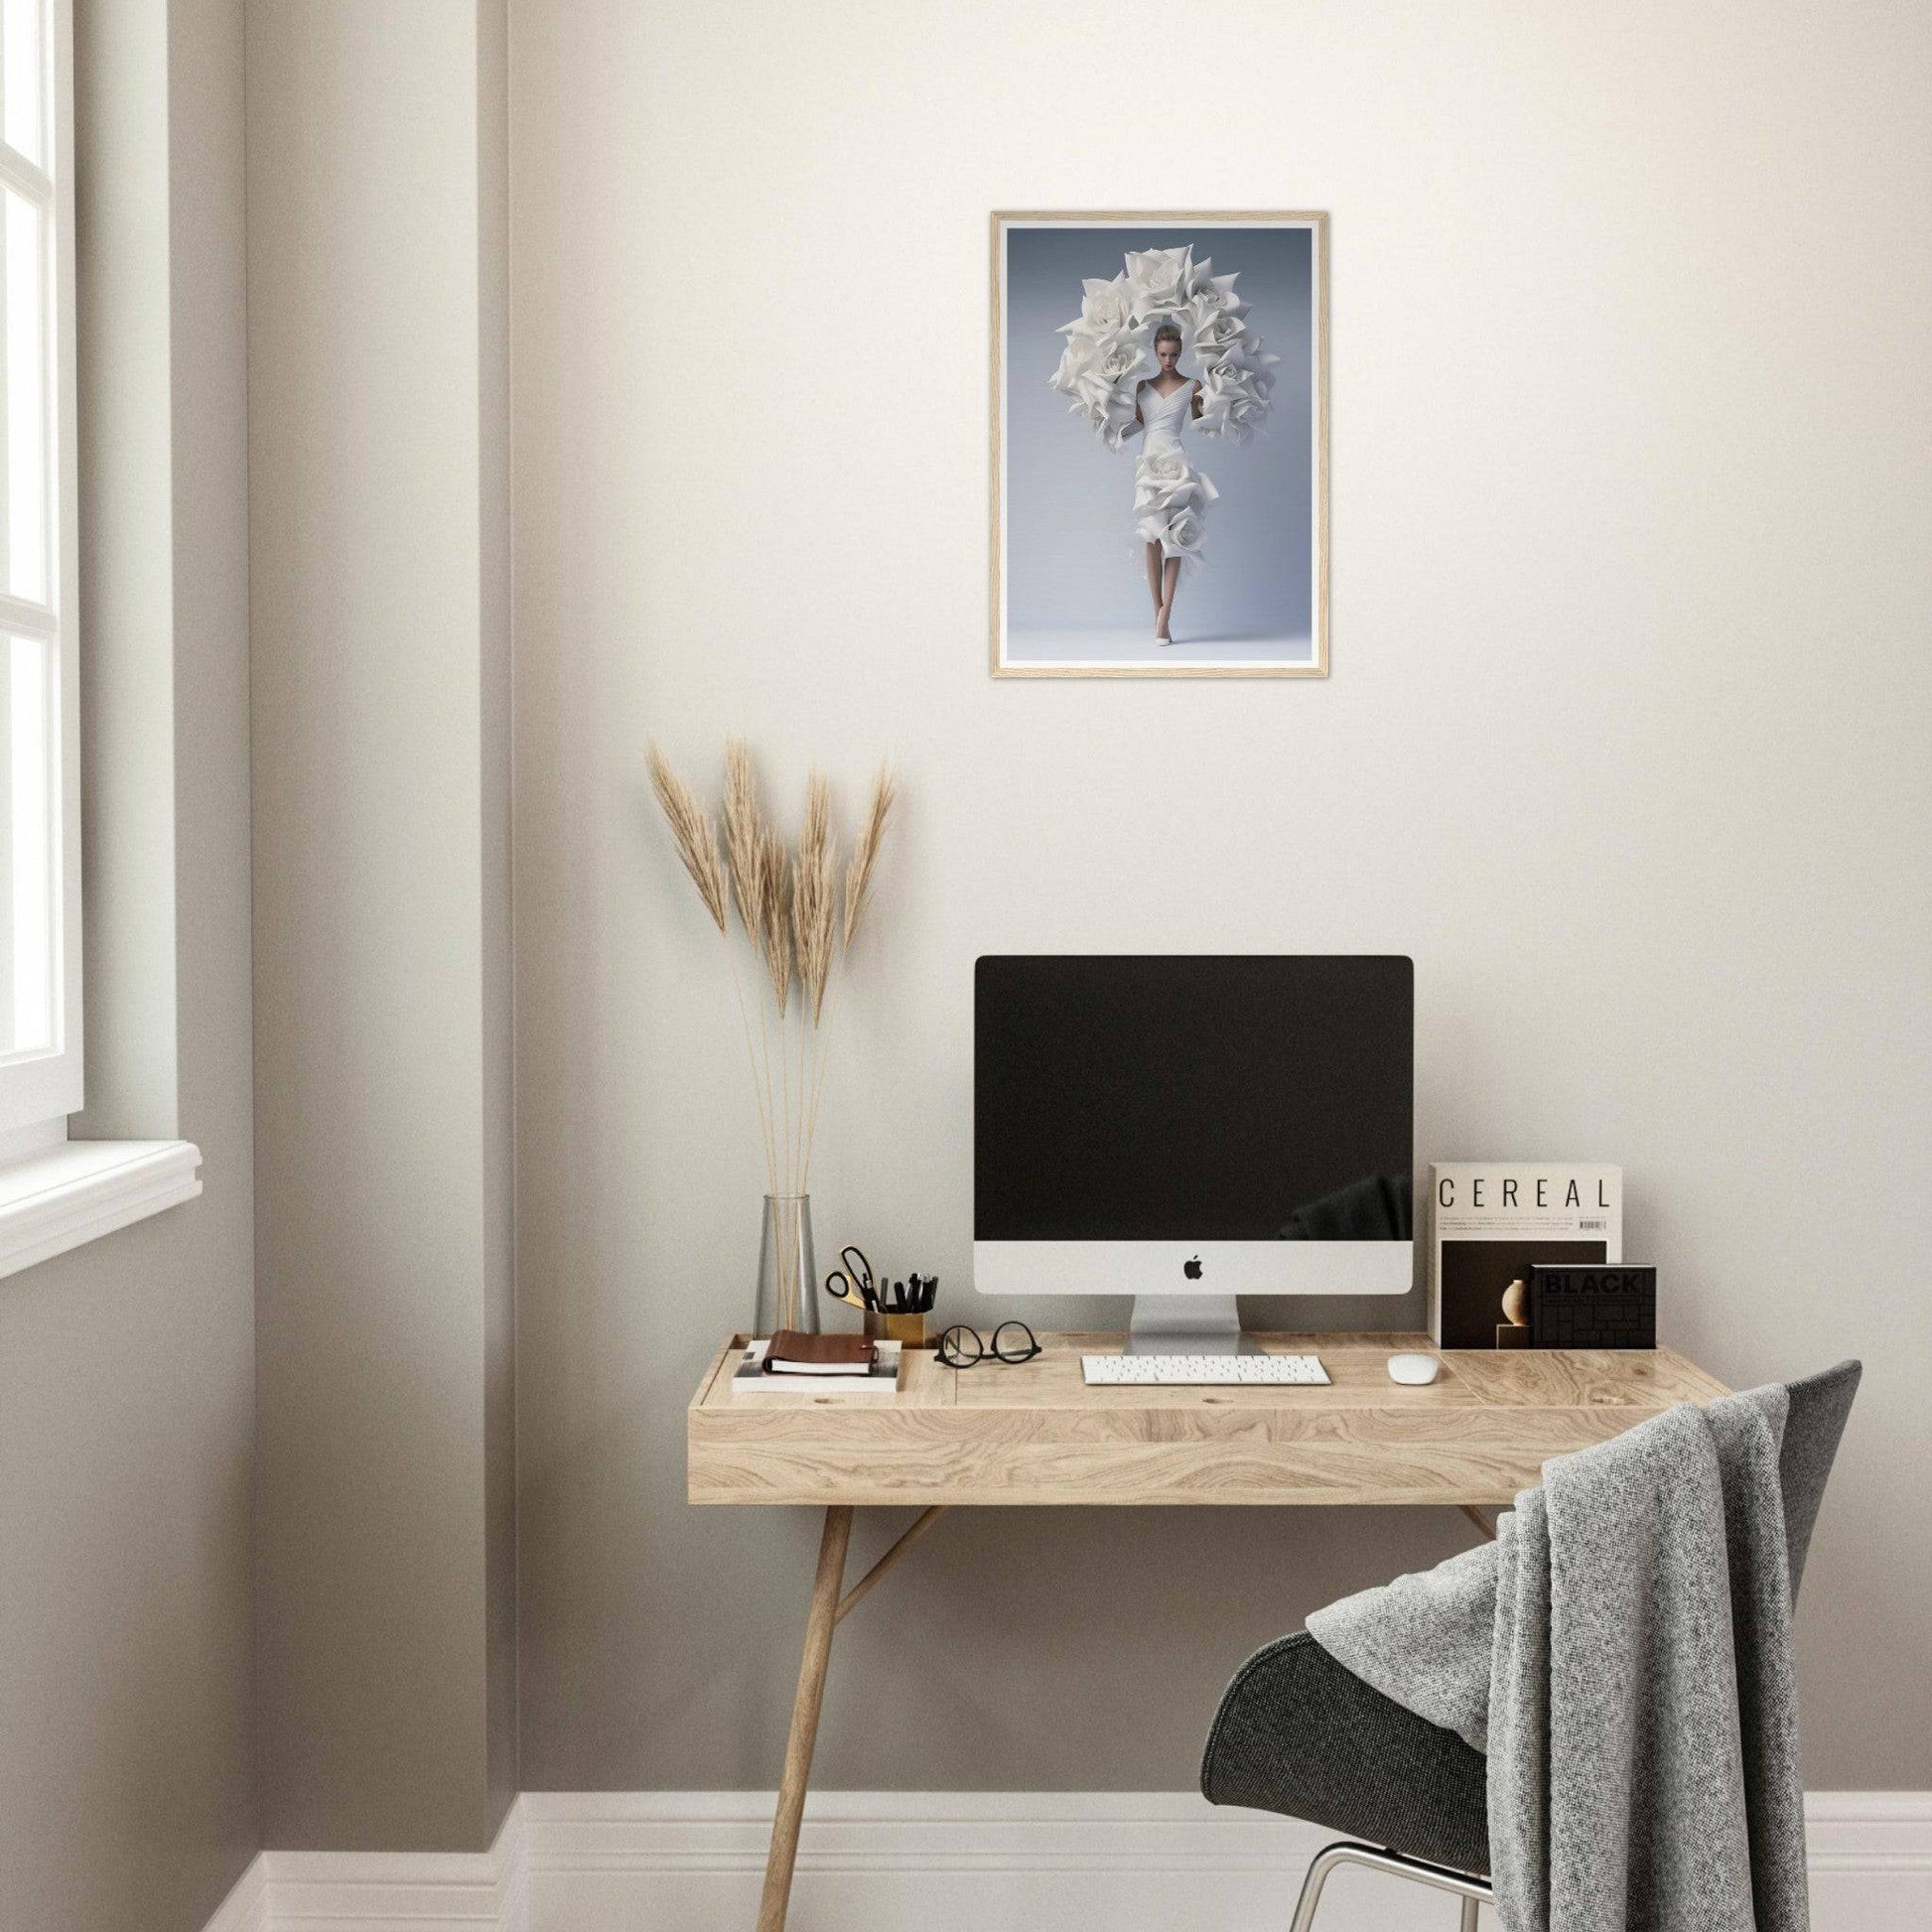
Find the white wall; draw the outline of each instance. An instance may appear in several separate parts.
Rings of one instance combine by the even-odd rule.
[[[1932,25],[1922,6],[1352,4],[632,7],[626,0],[518,0],[512,19],[523,1757],[525,1788],[768,1785],[789,1698],[813,1527],[682,1504],[682,1406],[706,1353],[749,1313],[760,1178],[729,994],[700,912],[648,808],[640,754],[653,732],[694,771],[743,728],[788,793],[816,758],[855,787],[881,748],[897,755],[907,796],[821,1130],[819,1236],[940,1275],[948,1313],[968,1313],[970,962],[1011,948],[1402,949],[1418,960],[1421,1156],[1567,1156],[1625,1164],[1631,1253],[1663,1267],[1665,1337],[1737,1384],[1863,1354],[1870,1372],[1818,1539],[1803,1629],[1811,1785],[1932,1785],[1932,1563],[1923,1498],[1932,1350],[1921,1234],[1932,1168],[1929,827],[1932,209],[1924,114]],[[993,207],[1324,207],[1333,211],[1333,677],[1324,683],[995,683],[986,676],[986,215]],[[1216,1691],[1247,1648],[1338,1592],[1447,1554],[1464,1532],[1431,1515],[991,1514],[948,1523],[842,1643],[819,1764],[827,1786],[1184,1786]],[[860,1723],[859,1685],[913,1723]],[[931,1673],[968,1688],[927,1724]]]

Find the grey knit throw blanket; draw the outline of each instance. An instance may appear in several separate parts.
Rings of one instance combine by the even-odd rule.
[[[1543,1487],[1520,1494],[1493,1544],[1330,1605],[1308,1618],[1309,1632],[1343,1665],[1396,1701],[1488,1753],[1487,1799],[1496,1904],[1505,1932],[1807,1932],[1808,1916],[1788,1564],[1777,1459],[1788,1401],[1775,1386],[1665,1414],[1601,1446],[1545,1463]]]

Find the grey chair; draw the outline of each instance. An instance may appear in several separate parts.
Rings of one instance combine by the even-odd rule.
[[[1388,1871],[1459,1897],[1463,1932],[1474,1932],[1479,1904],[1491,1898],[1485,1757],[1456,1735],[1420,1718],[1353,1675],[1302,1631],[1270,1644],[1246,1662],[1223,1696],[1204,1749],[1200,1788],[1211,1802],[1279,1812],[1349,1834],[1315,1856],[1305,1880],[1290,1932],[1309,1932],[1328,1874],[1345,1863]],[[1780,1474],[1794,1599],[1830,1470],[1863,1371],[1851,1361],[1788,1386],[1790,1406],[1780,1453]]]

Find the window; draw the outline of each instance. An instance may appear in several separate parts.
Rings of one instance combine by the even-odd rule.
[[[73,281],[69,0],[0,0],[0,1136],[61,1139],[67,1115],[82,1105],[75,610]]]
[[[72,172],[71,0],[0,0],[0,1278],[39,1264],[201,1194],[199,1149],[181,1140],[69,1140],[69,1117],[81,1108],[80,891],[76,598],[74,257]]]

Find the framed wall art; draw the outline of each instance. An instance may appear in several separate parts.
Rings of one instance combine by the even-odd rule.
[[[1326,676],[1328,665],[1327,558],[1328,220],[1324,212],[1143,213],[996,212],[992,218],[991,667],[995,676]]]

